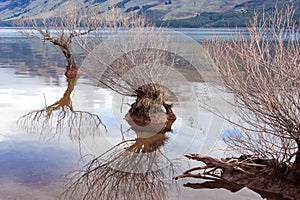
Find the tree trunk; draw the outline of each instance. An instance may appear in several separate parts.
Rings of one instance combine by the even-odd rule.
[[[74,58],[70,50],[70,47],[66,46],[60,46],[60,48],[64,55],[66,59],[67,63],[65,75],[68,78],[77,78],[81,76],[82,75],[82,71],[78,68]]]
[[[298,151],[296,153],[295,160],[293,164],[289,173],[289,174],[288,178],[293,181],[295,181],[295,182],[300,184],[300,141],[297,141]]]
[[[69,47],[65,47],[61,46],[60,48],[64,55],[67,61],[67,70],[75,68],[77,68],[77,66],[74,58],[71,52]]]
[[[139,98],[137,98],[136,102],[132,104],[130,110],[128,112],[129,115],[126,118],[133,120],[137,125],[141,126],[145,126],[151,123],[151,121],[149,113],[150,107],[148,107],[146,108],[143,104],[139,106]]]
[[[146,126],[150,124],[165,124],[169,120],[175,120],[176,118],[175,114],[171,110],[172,105],[165,103],[168,97],[168,93],[167,89],[163,86],[153,83],[149,83],[142,86],[135,90],[136,97],[136,101],[132,104],[130,110],[125,116],[126,120],[130,120],[134,121],[137,125],[142,126]],[[164,112],[163,106],[166,110]]]
[[[176,120],[176,116],[173,112],[171,108],[172,108],[172,105],[170,104],[168,104],[164,102],[163,105],[166,111],[167,117],[168,115],[168,120]]]
[[[143,104],[139,103],[140,99],[138,98],[137,98],[136,102],[132,104],[130,109],[127,114],[125,118],[128,120],[133,120],[137,125],[142,126],[146,126],[150,124],[151,120],[150,113],[153,111],[150,111],[151,107],[152,106],[156,106],[158,105],[154,105],[146,106]],[[160,116],[159,119],[155,119],[157,120],[151,123],[153,123],[161,124],[162,122],[163,124],[168,121],[172,121],[172,122],[176,120],[176,117],[171,108],[173,106],[164,102],[163,107],[165,108],[166,112],[165,112],[158,107],[156,112],[151,113],[157,116],[157,117]]]

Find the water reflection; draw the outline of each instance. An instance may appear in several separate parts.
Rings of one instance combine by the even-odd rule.
[[[114,146],[101,155],[95,155],[83,156],[82,160],[87,164],[81,169],[76,171],[68,180],[65,191],[60,198],[65,199],[163,199],[167,199],[169,190],[174,187],[174,183],[171,184],[171,178],[174,174],[173,164],[163,152],[161,149],[169,139],[167,133],[172,131],[172,125],[175,120],[169,120],[164,123],[153,126],[140,127],[130,120],[128,123],[136,134],[136,138],[124,140]],[[20,117],[17,123],[27,132],[39,134],[43,138],[52,138],[56,136],[66,135],[80,146],[80,154],[81,150],[82,138],[89,136],[99,135],[101,132],[100,128],[104,126],[98,115],[85,111],[76,111],[73,107],[71,96],[78,79],[68,78],[67,81],[68,85],[62,97],[56,102],[41,109],[31,111]],[[92,141],[97,143],[97,138]]]
[[[140,131],[139,129],[135,129],[132,127],[133,130],[135,130],[137,137],[132,145],[127,148],[127,151],[137,153],[149,153],[154,152],[164,145],[167,141],[168,139],[168,135],[167,137],[166,132],[168,132],[172,131],[171,127],[175,120],[173,119],[169,119],[163,126],[163,127],[160,131],[156,133],[151,131],[152,130],[146,131]]]
[[[167,132],[171,130],[172,125],[175,120],[170,120],[161,126],[164,128],[157,132],[149,129],[146,131],[132,128],[136,133],[136,139],[124,140],[113,147],[104,153],[98,156],[94,156],[82,169],[77,171],[70,177],[65,191],[62,196],[62,199],[128,199],[133,200],[137,199],[150,200],[162,199],[163,200],[168,198],[168,193],[172,187],[175,187],[174,182],[172,185],[170,178],[174,173],[173,164],[161,150],[161,148],[168,140]]]
[[[100,126],[105,127],[102,122],[98,115],[86,111],[76,110],[74,109],[72,104],[71,95],[73,91],[76,84],[77,78],[68,78],[67,81],[68,85],[61,99],[52,104],[41,109],[31,111],[27,113],[19,118],[18,123],[22,129],[30,133],[38,133],[44,138],[54,137],[56,135],[67,134],[71,140],[74,140],[81,144],[81,138],[88,134],[89,135],[94,135],[100,133]]]
[[[64,63],[63,57],[58,54],[53,47],[48,44],[44,44],[40,42],[33,40],[26,40],[23,38],[10,39],[6,38],[1,38],[0,61],[1,68],[15,68],[15,74],[20,76],[31,77],[42,76],[46,78],[52,78],[58,79],[63,69],[57,66],[62,65],[63,68],[65,66],[60,63]],[[36,51],[36,49],[43,49],[43,51]]]
[[[117,98],[104,88],[94,87],[91,81],[84,76],[77,80],[67,80],[68,85],[67,89],[62,91],[60,85],[64,85],[63,73],[65,69],[64,58],[53,46],[39,42],[16,37],[10,32],[8,37],[2,37],[0,29],[0,68],[9,68],[0,70],[0,75],[2,82],[0,94],[2,108],[0,136],[8,140],[11,151],[6,155],[7,149],[2,142],[0,156],[5,155],[0,163],[12,172],[0,170],[10,180],[18,176],[15,172],[19,171],[27,177],[21,183],[17,180],[13,186],[7,182],[1,182],[0,193],[3,199],[56,199],[62,188],[57,178],[76,168],[76,173],[69,177],[66,191],[62,197],[66,199],[115,199],[193,199],[200,196],[204,199],[258,199],[255,194],[243,191],[234,195],[224,190],[202,191],[192,191],[182,187],[181,183],[178,183],[181,191],[177,193],[177,186],[170,180],[174,175],[175,166],[174,159],[188,152],[199,152],[201,147],[206,141],[207,122],[210,118],[207,114],[197,115],[195,104],[191,104],[189,87],[177,81],[174,86],[182,97],[181,105],[175,104],[174,109],[178,117],[176,121],[169,124],[161,124],[160,129],[153,133],[148,130],[139,130],[131,126],[132,131],[123,138],[120,129],[114,125],[118,119],[118,125],[125,123],[124,128],[128,128],[127,122],[115,115],[120,106],[114,102]],[[85,162],[85,167],[78,167],[78,144],[84,143],[91,138],[98,148],[109,150],[102,154],[94,153],[89,156],[84,156],[81,160]],[[15,130],[15,121],[19,117],[19,123],[27,132],[39,134],[20,134],[19,130]],[[49,103],[42,107],[36,107],[44,100],[39,98],[46,92]],[[18,141],[28,138],[39,145],[32,145],[26,141],[22,146]],[[102,121],[108,126],[108,133],[103,135],[105,128],[98,124]],[[189,167],[183,162],[176,175]],[[28,172],[34,174],[34,186],[30,186],[32,177],[28,178]],[[35,108],[20,118],[20,113],[29,108]],[[47,141],[39,141],[39,135]],[[49,143],[54,143],[51,148],[47,148]],[[112,148],[108,147],[111,143],[115,144]],[[40,188],[41,183],[45,184],[44,188]],[[61,92],[61,96],[57,96],[57,91]],[[78,191],[73,189],[76,183]],[[191,70],[190,75],[196,74]],[[80,92],[74,93],[78,88]],[[174,130],[171,134],[171,126]],[[68,137],[60,137],[64,135]]]
[[[1,173],[0,180],[0,184],[7,182],[16,182],[20,184],[30,185],[35,186],[48,185],[49,183],[53,183],[62,179],[63,175],[71,169],[73,169],[76,162],[74,162],[76,155],[67,148],[58,147],[55,143],[50,143],[46,144],[38,141],[27,140],[25,141],[0,141],[0,167]],[[0,199],[7,199],[2,194]]]
[[[47,81],[55,79],[58,83],[59,78],[65,71],[66,62],[64,57],[58,49],[54,45],[36,40],[27,38],[19,33],[17,29],[1,28],[0,26],[0,68],[7,68],[14,69],[16,75],[26,77],[44,77]],[[74,45],[72,49],[73,49],[75,56],[76,64],[77,62],[79,66],[85,56],[81,49],[78,46]]]

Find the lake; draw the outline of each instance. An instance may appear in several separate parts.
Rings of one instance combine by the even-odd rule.
[[[169,102],[174,104],[173,110],[177,117],[176,121],[171,124],[171,129],[166,130],[162,133],[145,136],[145,131],[131,126],[124,118],[134,99],[117,94],[106,87],[97,86],[88,74],[84,73],[78,80],[69,81],[64,75],[65,63],[63,55],[51,44],[25,38],[12,28],[0,28],[0,104],[1,108],[0,121],[0,199],[20,199],[24,200],[69,198],[86,195],[86,199],[101,197],[101,199],[130,199],[134,197],[138,199],[231,199],[241,200],[262,199],[259,195],[245,188],[235,193],[222,189],[193,189],[182,186],[188,182],[202,182],[198,180],[192,179],[173,180],[173,177],[180,174],[191,167],[200,165],[200,163],[189,161],[183,157],[185,153],[199,153],[207,155],[220,157],[224,155],[220,148],[225,148],[219,140],[220,131],[226,127],[223,122],[204,109],[200,108],[195,97],[204,98],[211,93],[203,92],[209,89],[209,85],[186,77],[193,77],[196,71],[187,70],[178,72],[185,75],[184,79],[173,79],[170,89],[176,94],[177,101]],[[182,33],[196,40],[201,40],[216,32],[226,37],[230,34],[224,29],[180,29]],[[78,54],[77,59],[78,63],[83,63],[84,55]],[[92,183],[99,187],[93,188]]]

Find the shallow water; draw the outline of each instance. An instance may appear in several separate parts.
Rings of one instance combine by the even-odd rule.
[[[0,29],[0,105],[1,109],[0,120],[0,199],[57,199],[64,191],[64,186],[75,182],[65,177],[70,177],[75,170],[86,169],[85,165],[102,154],[96,166],[103,165],[103,171],[99,170],[99,180],[109,182],[104,189],[112,192],[104,192],[102,198],[107,199],[128,195],[129,188],[133,194],[141,197],[151,199],[151,194],[159,194],[161,198],[173,199],[261,199],[259,195],[247,189],[243,189],[236,193],[232,193],[223,189],[207,189],[195,190],[183,187],[183,183],[200,181],[192,179],[174,181],[172,177],[180,174],[191,166],[200,164],[186,161],[182,155],[190,152],[214,155],[218,156],[223,154],[218,149],[218,133],[219,127],[217,119],[209,113],[198,107],[192,94],[196,93],[201,96],[200,90],[206,87],[203,83],[195,82],[174,82],[172,86],[179,100],[173,103],[177,119],[172,126],[172,131],[166,131],[164,141],[160,143],[161,138],[154,140],[160,144],[158,148],[145,154],[135,153],[128,153],[123,149],[139,144],[136,138],[143,138],[144,130],[135,130],[123,119],[129,108],[128,104],[134,101],[130,98],[125,98],[105,88],[95,86],[86,73],[74,83],[67,82],[64,76],[64,58],[57,49],[50,44],[24,38],[12,29]],[[74,89],[70,94],[72,109],[66,111],[66,116],[62,117],[62,108],[49,113],[45,109],[45,105],[49,106],[60,100],[68,88],[68,84],[74,84]],[[142,183],[134,180],[147,180],[141,175],[148,171],[157,172],[159,181],[144,187]],[[144,149],[148,143],[141,140]],[[90,195],[96,195],[96,191],[92,191]],[[110,184],[115,181],[118,185]],[[82,188],[78,193],[84,192]],[[140,190],[133,191],[136,187]]]

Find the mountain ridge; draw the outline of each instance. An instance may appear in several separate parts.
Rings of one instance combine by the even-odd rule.
[[[290,3],[292,2],[289,0],[267,0],[263,1],[257,0],[226,0],[222,1],[216,0],[82,0],[83,3],[91,3],[98,7],[103,11],[109,10],[112,6],[120,9],[124,12],[135,12],[139,14],[144,14],[153,22],[159,26],[182,27],[200,27],[223,26],[245,26],[246,23],[255,11],[269,10],[270,8],[274,8],[275,3],[282,5]],[[12,21],[24,16],[43,14],[50,17],[56,13],[67,4],[75,1],[55,0],[0,0],[0,25],[11,25]],[[294,3],[299,6],[299,0],[295,0]]]

